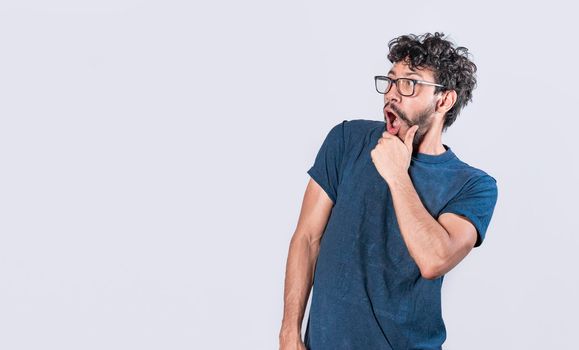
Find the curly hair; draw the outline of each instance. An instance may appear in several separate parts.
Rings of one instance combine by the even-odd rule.
[[[472,100],[472,92],[477,82],[475,74],[477,67],[469,58],[470,55],[466,47],[454,47],[452,43],[444,38],[444,33],[435,32],[434,34],[428,33],[419,36],[412,34],[399,36],[388,43],[389,51],[387,58],[393,63],[404,61],[412,68],[428,68],[433,70],[435,82],[446,87],[436,87],[435,93],[450,90],[456,90],[457,98],[453,107],[446,113],[443,127],[443,131],[453,124],[461,110]]]

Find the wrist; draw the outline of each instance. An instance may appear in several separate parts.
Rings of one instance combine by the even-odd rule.
[[[302,329],[297,326],[292,326],[282,325],[282,327],[279,333],[279,337],[281,338],[285,338],[300,337],[301,339],[301,330]]]
[[[391,190],[404,187],[407,186],[412,183],[411,179],[408,173],[401,173],[396,176],[390,178],[387,182],[388,185]]]

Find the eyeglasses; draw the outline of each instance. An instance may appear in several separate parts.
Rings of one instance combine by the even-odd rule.
[[[444,88],[446,86],[442,85],[425,81],[406,78],[393,79],[386,76],[376,76],[374,77],[376,89],[378,93],[385,94],[389,91],[394,82],[399,93],[403,96],[412,96],[415,92],[415,85],[420,84],[436,86]]]

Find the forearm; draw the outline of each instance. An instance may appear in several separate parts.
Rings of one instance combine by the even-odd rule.
[[[422,203],[408,174],[405,174],[388,184],[391,192],[394,207],[401,234],[411,255],[420,269],[423,276],[435,277],[437,275],[436,271],[438,266],[442,266],[446,258],[451,241],[447,231],[431,216]]]
[[[319,241],[311,243],[305,235],[294,234],[291,241],[288,256],[286,267],[284,298],[284,311],[280,336],[292,336],[296,335],[301,337],[301,326],[307,302],[313,282],[313,276],[315,264],[319,253]]]

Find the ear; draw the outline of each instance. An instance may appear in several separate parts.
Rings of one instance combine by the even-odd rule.
[[[443,114],[443,115],[447,113],[454,105],[456,101],[457,97],[457,94],[455,90],[450,90],[442,92],[442,96],[437,103],[437,111]]]

